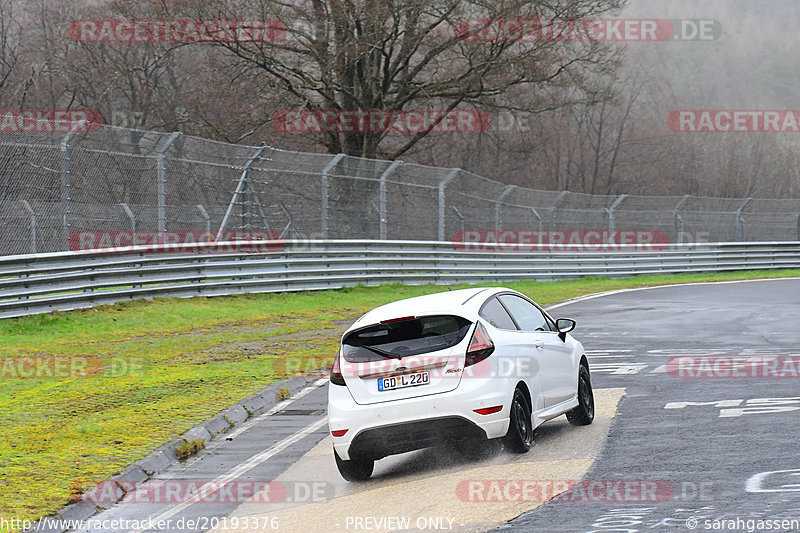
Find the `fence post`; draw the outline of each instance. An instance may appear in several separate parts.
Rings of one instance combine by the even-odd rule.
[[[543,235],[542,236],[543,230],[543,222],[542,218],[538,213],[536,209],[530,206],[529,209],[535,218],[537,222],[538,230],[538,243],[540,246],[542,245]]]
[[[458,209],[454,206],[450,206],[450,208],[454,211],[456,215],[459,219],[462,238],[462,240],[465,236],[464,237],[465,227],[465,218]]]
[[[684,223],[682,218],[679,213],[682,206],[692,195],[684,195],[682,199],[678,203],[673,210],[673,215],[675,231],[675,243],[681,243],[683,239],[684,227]]]
[[[554,201],[550,208],[551,212],[551,230],[557,230],[557,208],[561,201],[565,198],[569,191],[563,190],[565,191],[561,191]]]
[[[402,164],[402,161],[394,161],[382,174],[380,177],[379,190],[379,203],[380,207],[379,212],[379,236],[380,240],[386,240],[387,236],[387,200],[386,179],[395,172],[398,167]]]
[[[255,194],[255,192],[249,182],[249,169],[252,164],[267,147],[265,143],[257,147],[242,167],[243,170],[234,193],[215,237],[215,241],[219,241],[224,231],[233,212],[235,204],[240,201],[240,198],[243,193],[247,193],[248,189]],[[257,199],[257,204],[263,221],[267,220],[266,219],[260,204]]]
[[[297,239],[302,237],[294,226],[293,218],[291,214],[284,204],[279,202],[279,207],[283,212],[287,219],[287,223],[280,235],[280,238],[283,239],[292,232]]]
[[[68,249],[69,226],[70,204],[70,195],[69,162],[70,160],[68,151],[70,138],[81,128],[85,125],[86,121],[82,120],[74,125],[62,140],[60,145],[61,151],[61,193],[62,215],[62,233],[64,244],[64,250]]]
[[[746,198],[736,212],[736,240],[740,242],[744,241],[744,227],[743,212],[752,201],[752,198]]]
[[[164,245],[164,234],[166,230],[166,213],[165,208],[166,200],[165,183],[166,179],[165,174],[165,156],[166,152],[170,146],[181,134],[180,132],[173,132],[168,138],[164,144],[157,152],[157,176],[158,180],[157,189],[158,203],[157,210],[159,239]]]
[[[242,206],[242,228],[248,230],[252,227],[251,222],[251,214],[249,209],[251,201],[251,193],[253,199],[252,201],[258,209],[262,224],[268,231],[271,229],[256,191],[252,184],[249,172],[252,165],[255,161],[267,147],[265,143],[262,143],[245,163],[242,176],[244,180],[245,190],[245,202]],[[247,211],[244,210],[246,204]]]
[[[26,200],[20,200],[24,208],[30,217],[30,253],[35,255],[36,251],[36,217],[35,213],[29,204]]]
[[[614,200],[610,207],[604,208],[608,216],[608,228],[609,232],[615,231],[615,222],[614,213],[619,204],[628,196],[625,194],[621,194]]]
[[[135,242],[135,238],[136,226],[137,226],[135,216],[130,208],[127,203],[121,203],[120,205],[123,209],[128,217],[130,222],[133,242]]]
[[[439,243],[444,241],[446,226],[445,228],[446,219],[446,186],[461,172],[461,168],[454,168],[446,175],[444,179],[439,182],[438,189],[438,230],[437,235]]]
[[[329,163],[325,167],[322,172],[322,180],[321,187],[322,191],[321,206],[321,239],[328,239],[328,214],[329,192],[329,187],[328,176],[330,172],[341,160],[346,155],[341,153],[333,157]]]
[[[504,199],[512,192],[517,188],[515,185],[507,185],[496,201],[495,210],[495,230],[500,231],[501,220],[502,216],[502,207]]]

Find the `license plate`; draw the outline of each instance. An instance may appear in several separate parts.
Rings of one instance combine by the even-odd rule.
[[[383,378],[378,379],[378,391],[383,391],[394,390],[407,387],[419,386],[429,384],[430,380],[429,372],[425,371],[426,372],[421,372],[401,375],[399,376]]]

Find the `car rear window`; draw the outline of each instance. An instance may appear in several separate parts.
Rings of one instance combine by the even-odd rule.
[[[347,362],[370,362],[389,359],[395,356],[399,358],[433,352],[449,348],[461,342],[469,330],[472,323],[463,317],[451,315],[432,315],[379,324],[353,331],[344,338],[342,348],[342,355]],[[381,355],[379,351],[392,355]]]

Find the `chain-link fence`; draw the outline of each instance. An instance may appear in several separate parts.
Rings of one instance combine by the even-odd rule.
[[[692,197],[610,196],[536,190],[506,185],[463,170],[325,154],[284,151],[265,146],[234,145],[175,133],[161,133],[106,126],[94,131],[78,126],[73,133],[0,133],[0,216],[4,229],[0,237],[0,255],[152,243],[154,239],[232,240],[280,236],[284,238],[450,240],[501,238],[501,233],[533,235],[538,242],[601,234],[604,240],[624,231],[659,233],[667,242],[800,240],[800,200],[732,199]]]

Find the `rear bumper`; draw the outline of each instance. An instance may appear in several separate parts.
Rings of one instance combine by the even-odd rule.
[[[446,417],[420,421],[401,423],[363,430],[352,439],[349,448],[348,454],[378,459],[390,455],[398,454],[431,446],[450,440],[485,437],[484,431],[472,422],[460,417]]]
[[[510,387],[498,387],[498,382],[481,380],[467,381],[463,380],[455,390],[444,393],[366,405],[356,404],[346,386],[330,385],[329,391],[328,415],[330,431],[348,429],[344,436],[333,438],[334,449],[341,459],[349,461],[351,454],[379,458],[431,446],[443,441],[474,437],[491,439],[504,436],[508,430],[510,402],[510,395],[502,392]],[[479,415],[474,409],[503,405],[499,412],[488,415]]]

